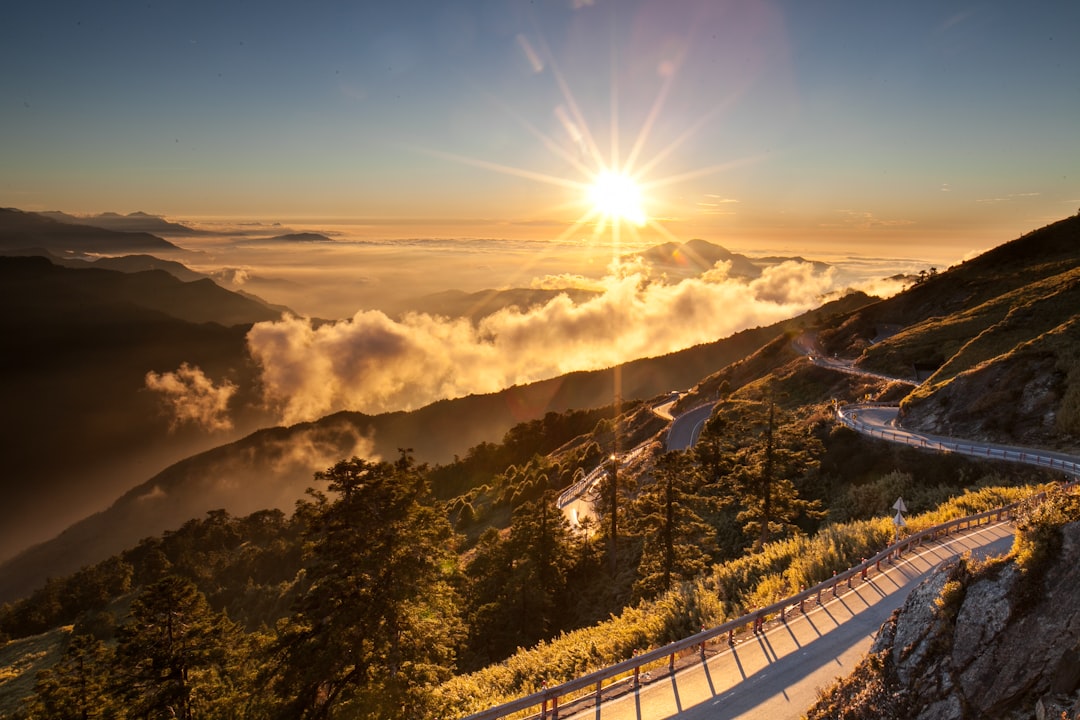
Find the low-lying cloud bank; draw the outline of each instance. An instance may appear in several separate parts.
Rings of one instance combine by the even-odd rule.
[[[577,305],[564,295],[531,310],[503,309],[473,324],[468,321],[413,313],[396,322],[380,311],[362,311],[347,320],[316,326],[309,319],[294,317],[256,324],[248,334],[249,351],[261,368],[265,398],[286,424],[315,419],[342,409],[374,413],[418,408],[440,399],[494,391],[571,372],[603,368],[642,357],[660,355],[725,337],[739,330],[783,320],[817,306],[834,287],[833,271],[815,273],[811,264],[788,262],[765,270],[761,277],[749,282],[730,279],[723,264],[701,277],[670,285],[650,278],[646,265],[638,263],[615,266],[599,285],[604,292],[593,299]]]

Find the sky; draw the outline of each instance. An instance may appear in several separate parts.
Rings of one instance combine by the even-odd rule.
[[[8,7],[0,31],[0,205],[30,210],[149,212],[188,222],[219,218],[342,223],[369,237],[580,239],[618,230],[628,242],[701,237],[735,247],[879,254],[902,247],[909,254],[960,258],[1076,212],[1080,202],[1080,49],[1071,33],[1080,23],[1080,2],[897,2],[670,0],[508,0],[417,2],[122,0],[103,2],[37,0]],[[604,170],[631,176],[640,195],[621,221],[599,215],[591,185]]]

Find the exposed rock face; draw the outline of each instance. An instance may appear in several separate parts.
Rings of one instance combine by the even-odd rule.
[[[970,582],[952,624],[947,611],[938,610],[933,600],[940,596],[940,588],[964,569],[961,565],[943,568],[909,599],[891,622],[896,628],[890,651],[898,678],[920,698],[917,719],[1003,717],[1011,711],[1022,710],[1051,692],[1072,693],[1077,689],[1076,660],[1080,635],[1080,522],[1064,526],[1061,557],[1047,570],[1043,587],[1031,608],[1018,607],[1016,599],[1020,594],[1018,584],[1030,581],[1013,563],[1004,564],[999,571]],[[928,610],[937,611],[931,623],[925,616]]]
[[[907,720],[958,720],[989,718],[1040,718],[1077,720],[1080,712],[1080,521],[1062,526],[1061,552],[1040,572],[1025,572],[1013,561],[999,562],[972,573],[963,559],[942,567],[913,591],[903,606],[883,625],[867,659],[840,688],[832,690],[809,714],[808,718],[903,718]]]

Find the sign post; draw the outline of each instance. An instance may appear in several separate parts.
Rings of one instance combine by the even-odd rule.
[[[902,513],[908,511],[902,497],[899,497],[892,507],[896,512],[893,521],[895,527],[894,542],[899,542],[901,528],[906,526],[906,522],[902,514]]]

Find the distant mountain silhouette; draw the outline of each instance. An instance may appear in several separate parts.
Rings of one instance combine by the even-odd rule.
[[[142,232],[163,235],[197,235],[208,234],[179,223],[170,222],[161,217],[137,211],[126,215],[110,212],[89,216],[75,216],[59,211],[46,211],[38,214],[44,217],[68,224],[85,225],[123,232]]]
[[[4,472],[0,474],[0,556],[15,552],[19,535],[57,522],[61,528],[164,465],[237,435],[267,420],[257,409],[256,374],[247,354],[246,335],[252,322],[280,318],[280,313],[262,304],[223,289],[206,278],[185,284],[162,269],[131,273],[96,268],[75,269],[56,266],[43,257],[0,257],[0,333],[5,339],[5,352],[0,354],[0,392],[5,410],[0,415],[0,432],[5,444]],[[239,387],[233,403],[240,412],[236,435],[218,435],[182,428],[172,432],[155,395],[144,389],[146,372],[175,372],[184,361],[200,368],[216,383],[231,381]]]
[[[184,282],[189,282],[204,279],[209,276],[190,269],[180,262],[161,259],[151,255],[142,254],[113,257],[100,257],[95,260],[75,259],[56,255],[43,248],[27,248],[22,250],[12,251],[6,254],[13,257],[38,256],[46,258],[55,265],[75,269],[85,269],[89,268],[108,269],[128,273],[140,272],[148,270],[163,270]]]
[[[55,253],[96,254],[128,254],[142,252],[156,252],[181,251],[179,247],[161,238],[145,232],[121,232],[94,226],[62,222],[37,214],[11,209],[0,208],[0,253],[27,248],[43,248]]]
[[[323,234],[312,232],[298,232],[296,233],[290,233],[272,237],[263,240],[263,242],[304,243],[313,243],[334,242],[331,238]]]
[[[696,276],[710,270],[719,262],[730,262],[729,277],[751,279],[760,277],[764,268],[787,261],[810,262],[800,257],[786,257],[774,256],[754,258],[730,251],[723,247],[702,239],[693,239],[684,243],[676,242],[668,242],[628,256],[642,258],[654,268],[678,277]],[[828,264],[814,261],[815,268],[820,271],[827,268]]]
[[[61,268],[43,257],[0,257],[0,275],[4,280],[4,298],[9,308],[22,305],[24,315],[32,318],[42,313],[75,311],[84,313],[125,304],[162,313],[174,318],[193,323],[215,322],[227,326],[279,319],[281,314],[263,304],[224,289],[205,276],[189,282],[182,282],[165,269],[153,269],[136,272],[104,269],[96,262],[84,269]],[[113,265],[152,264],[142,258],[113,260]],[[72,300],[76,300],[78,308],[70,308]]]

